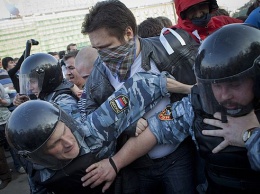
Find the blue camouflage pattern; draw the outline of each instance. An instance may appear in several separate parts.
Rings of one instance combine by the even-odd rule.
[[[121,88],[113,93],[99,108],[92,113],[86,116],[86,120],[84,121],[83,126],[85,132],[87,136],[93,136],[96,138],[106,141],[111,141],[116,139],[127,127],[140,119],[143,115],[154,107],[164,96],[170,96],[166,87],[166,76],[169,76],[165,71],[160,74],[154,74],[143,72],[139,72],[141,73],[136,73],[133,77],[129,78]],[[125,106],[121,107],[121,109],[116,106],[116,100],[121,97],[124,97],[125,101]]]
[[[257,171],[260,171],[260,128],[255,128],[257,129],[254,129],[251,136],[247,141],[245,145],[248,152],[247,151],[248,158],[252,168],[253,169]]]
[[[171,105],[172,116],[172,120],[163,120],[159,119],[159,113],[152,117],[148,119],[148,125],[151,131],[155,136],[159,144],[173,144],[177,148],[180,144],[186,137],[190,135],[198,148],[198,145],[196,141],[194,132],[192,128],[194,117],[194,113],[191,102],[191,95],[187,96],[180,101],[176,102]],[[251,136],[248,140],[245,145],[248,151],[247,153],[249,161],[251,165],[252,169],[259,171],[260,169],[260,128],[256,128],[253,132]]]
[[[73,85],[72,83],[66,80],[64,80],[55,90],[55,91],[51,93],[44,98],[44,101],[46,101],[57,104],[60,108],[73,118],[78,122],[80,122],[80,112],[78,108],[78,99],[77,99],[71,94],[65,93],[61,93],[58,95],[53,99],[57,91],[65,89],[71,90],[70,89]]]
[[[194,113],[191,102],[191,95],[187,95],[189,96],[182,98],[182,100],[169,105],[171,107],[172,119],[170,120],[165,120],[161,118],[160,117],[161,112],[153,116],[146,121],[148,121],[148,125],[151,131],[155,136],[157,140],[158,144],[172,144],[175,146],[175,150],[185,138],[190,135],[197,145],[193,129],[192,128],[194,117]]]
[[[77,100],[73,97],[67,94],[62,94],[56,97],[53,102],[55,103],[68,114],[78,121],[85,136],[81,146],[81,154],[92,152],[95,153],[97,158],[101,159],[106,158],[114,154],[116,145],[116,138],[130,125],[135,122],[147,112],[155,106],[163,97],[163,96],[170,95],[166,87],[167,82],[166,78],[169,74],[164,72],[158,75],[144,72],[140,73],[136,73],[132,78],[129,78],[121,88],[113,93],[99,108],[92,113],[86,116],[85,120],[82,124],[81,118],[77,104]],[[33,166],[40,171],[40,176],[41,182],[45,181],[52,177],[55,173],[55,171],[39,166],[35,165]],[[37,184],[29,177],[29,181],[32,194],[37,194],[46,193],[46,188]],[[115,107],[115,100],[123,96],[125,97],[125,104],[122,104],[121,110],[119,107]],[[53,94],[51,94],[46,99],[50,99]]]
[[[59,94],[53,101],[51,100],[45,100],[56,104],[69,115],[73,118],[78,122],[80,122],[80,113],[77,104],[77,99],[76,99],[72,96],[68,94]]]
[[[64,111],[78,122],[80,122],[80,115],[79,110],[77,106],[77,99],[75,99],[72,95],[66,94],[61,94],[56,97],[52,101],[52,97],[56,94],[53,92],[46,96],[44,100],[50,102],[57,104]],[[55,172],[55,171],[48,169],[47,169],[42,166],[35,164],[30,164],[28,161],[27,166],[28,164],[27,168],[31,168],[35,169],[39,171],[40,175],[41,182],[50,178]],[[28,176],[28,180],[30,187],[30,193],[33,194],[39,194],[48,193],[47,189],[43,186],[38,184],[34,181],[33,174],[32,176],[29,172]]]

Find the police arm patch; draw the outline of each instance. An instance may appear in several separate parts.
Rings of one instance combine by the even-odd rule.
[[[169,120],[173,120],[172,112],[171,107],[172,106],[167,106],[165,109],[158,114],[158,118],[161,120],[166,120],[164,121]]]
[[[129,103],[129,100],[127,96],[123,95],[121,95],[117,96],[118,97],[112,99],[109,103],[111,107],[114,111],[117,115],[118,114],[128,107]]]

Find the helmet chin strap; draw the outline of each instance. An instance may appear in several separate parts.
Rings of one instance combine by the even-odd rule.
[[[227,116],[227,111],[222,105],[221,108],[221,122],[224,123],[228,123]]]

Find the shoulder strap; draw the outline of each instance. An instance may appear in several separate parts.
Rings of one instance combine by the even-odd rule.
[[[54,95],[52,96],[51,101],[54,101],[56,97],[62,94],[66,94],[70,95],[76,99],[78,102],[78,98],[69,88],[65,88],[60,90],[55,91]]]

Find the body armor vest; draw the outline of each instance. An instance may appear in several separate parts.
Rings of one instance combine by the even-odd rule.
[[[214,130],[218,129],[214,126],[208,125],[203,122],[203,118],[207,118],[214,119],[213,115],[210,115],[203,111],[201,104],[198,87],[196,85],[192,90],[192,94],[191,98],[194,111],[194,119],[193,128],[197,142],[199,147],[199,151],[202,158],[205,159],[206,165],[206,171],[209,177],[216,183],[224,186],[231,187],[244,190],[251,189],[255,190],[256,189],[260,190],[259,183],[260,185],[260,172],[255,171],[251,169],[250,164],[248,160],[246,148],[239,147],[233,146],[229,146],[223,150],[218,153],[213,154],[212,150],[224,140],[222,137],[216,137],[206,136],[202,134],[202,130]],[[260,111],[256,112],[258,119],[260,115]]]

